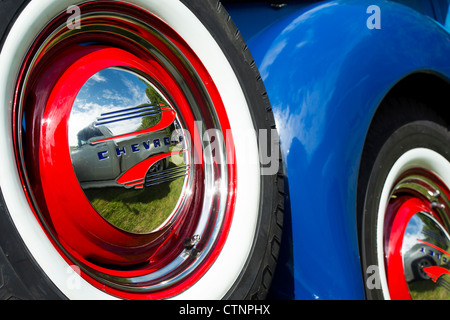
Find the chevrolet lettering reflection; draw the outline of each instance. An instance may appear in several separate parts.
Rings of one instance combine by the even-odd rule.
[[[118,157],[125,155],[129,152],[135,153],[139,153],[143,150],[148,150],[153,147],[154,148],[160,148],[166,146],[176,145],[184,141],[183,136],[179,136],[177,140],[173,140],[169,137],[165,137],[162,139],[157,139],[144,141],[140,143],[131,144],[128,148],[124,146],[125,147],[117,147],[115,150],[115,155]],[[98,156],[99,160],[104,160],[109,159],[109,150],[106,150],[98,152]]]
[[[187,174],[189,167],[184,158],[186,143],[183,130],[177,118],[177,114],[175,110],[161,92],[149,82],[131,71],[111,68],[102,71],[92,77],[79,92],[72,111],[71,120],[74,125],[69,127],[71,158],[76,175],[83,189],[106,187],[144,188],[159,182],[168,181],[180,176],[179,171]],[[170,156],[181,153],[183,160],[181,165],[173,163]],[[153,179],[151,184],[146,182],[146,177],[151,173],[158,173],[158,180]],[[81,121],[85,123],[84,128],[80,126]]]

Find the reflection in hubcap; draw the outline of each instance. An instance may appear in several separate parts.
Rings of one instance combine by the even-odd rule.
[[[184,186],[189,180],[190,167],[186,155],[177,157],[177,161],[172,161],[171,155],[186,153],[186,140],[175,111],[161,92],[148,80],[133,71],[116,68],[107,68],[95,74],[82,86],[72,107],[69,124],[69,143],[71,159],[74,170],[82,189],[92,205],[105,219],[118,228],[133,233],[149,233],[157,231],[170,222],[182,197]]]
[[[402,247],[405,276],[412,298],[417,299],[450,299],[450,237],[441,224],[429,214],[423,212],[419,212],[414,215],[408,223],[404,234]],[[425,291],[428,291],[427,296],[423,296]]]

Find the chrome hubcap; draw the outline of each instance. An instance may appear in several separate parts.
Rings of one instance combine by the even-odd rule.
[[[450,299],[450,237],[448,232],[450,224],[450,209],[449,192],[444,183],[432,173],[422,169],[413,169],[404,173],[393,189],[387,213],[385,219],[385,253],[387,265],[387,275],[390,294],[392,299]]]
[[[406,228],[403,240],[403,263],[409,290],[413,299],[450,299],[450,256],[449,252],[450,244],[450,237],[441,224],[432,216],[425,212],[418,212],[410,220]],[[425,292],[423,288],[427,289]]]

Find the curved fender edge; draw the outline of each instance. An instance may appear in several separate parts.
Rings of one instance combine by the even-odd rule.
[[[290,195],[288,197],[292,230],[292,265],[288,266],[294,282],[294,298],[299,299],[361,299],[365,298],[357,235],[356,208],[357,184],[360,160],[364,142],[373,114],[388,91],[402,78],[416,72],[434,73],[448,79],[450,75],[450,37],[445,29],[430,19],[402,5],[387,1],[351,1],[323,1],[293,14],[251,39],[248,44],[258,66],[270,99],[279,131]],[[371,7],[379,10],[380,24],[376,25]]]

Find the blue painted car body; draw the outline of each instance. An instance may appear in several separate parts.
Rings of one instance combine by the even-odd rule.
[[[279,131],[288,189],[285,231],[279,269],[275,277],[271,297],[293,299],[365,299],[364,284],[359,251],[357,213],[357,182],[364,141],[374,114],[385,96],[401,81],[414,74],[426,74],[448,81],[450,77],[450,21],[448,17],[448,1],[410,1],[410,7],[391,1],[369,0],[350,1],[288,2],[286,7],[276,10],[264,2],[242,3],[229,3],[226,7],[246,40],[258,66],[270,99]],[[367,8],[372,5],[380,7],[381,28],[368,28],[367,22],[371,15]]]

